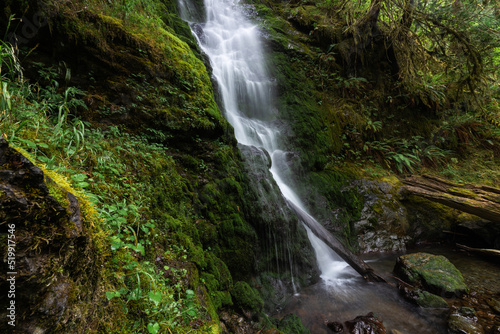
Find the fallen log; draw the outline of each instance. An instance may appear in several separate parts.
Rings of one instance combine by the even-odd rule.
[[[493,249],[489,249],[473,248],[463,245],[459,244],[455,244],[458,248],[463,249],[471,253],[476,254],[490,258],[494,258],[498,260],[500,260],[500,250]]]
[[[403,180],[404,188],[409,194],[416,195],[461,211],[469,213],[494,222],[500,222],[500,189],[484,185],[464,185],[458,184],[433,176],[423,175],[425,176],[412,176]]]
[[[356,271],[367,280],[373,282],[382,282],[389,283],[373,269],[357,256],[348,249],[327,230],[312,217],[294,204],[288,200],[290,206],[302,220],[304,224],[308,226],[315,235],[329,246],[333,250]]]

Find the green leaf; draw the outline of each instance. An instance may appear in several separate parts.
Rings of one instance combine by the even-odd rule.
[[[149,333],[154,334],[158,333],[160,327],[158,323],[156,321],[153,325],[153,323],[149,323],[147,327]]]
[[[135,251],[142,253],[140,254],[144,256],[145,254],[145,250],[144,246],[140,243],[138,243],[135,248]]]
[[[106,296],[108,300],[110,300],[116,297],[120,297],[121,296],[120,292],[116,291],[108,291],[107,293],[106,291]]]
[[[36,147],[37,147],[35,143],[29,140],[24,140],[26,139],[22,140],[29,148],[36,149]]]
[[[124,244],[118,237],[114,236],[111,238],[110,245],[111,243],[111,248],[113,251],[118,249],[122,247]]]
[[[83,174],[76,174],[71,176],[71,179],[77,182],[81,182],[87,179],[87,175]]]
[[[141,298],[142,294],[142,290],[139,288],[135,288],[129,293],[128,298],[130,300],[137,300]]]
[[[161,292],[158,292],[150,291],[148,294],[150,300],[157,306],[161,303],[162,299],[162,295]]]

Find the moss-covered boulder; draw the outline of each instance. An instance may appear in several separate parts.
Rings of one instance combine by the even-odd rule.
[[[258,312],[261,311],[264,305],[264,302],[256,290],[251,287],[247,282],[239,281],[234,284],[231,294],[236,305],[243,310],[254,312]]]
[[[425,308],[448,308],[448,304],[447,303],[443,298],[436,295],[428,292],[426,291],[420,291],[418,294],[417,304],[422,307]]]
[[[460,272],[446,257],[425,253],[414,253],[405,255],[398,257],[394,270],[394,273],[407,282],[422,288],[430,292],[447,297],[460,296],[468,291],[468,289]]]
[[[17,333],[78,332],[77,328],[86,322],[94,306],[92,300],[100,294],[96,290],[102,261],[96,250],[85,223],[86,212],[82,212],[78,198],[63,188],[55,181],[47,177],[44,172],[0,137],[0,219],[2,231],[2,244],[6,247],[1,247],[0,256],[9,261],[2,261],[0,265],[0,288],[9,300],[5,303],[11,308],[3,307],[0,313],[3,319],[10,319],[0,323],[0,332],[8,332],[15,327]]]
[[[279,330],[284,333],[291,334],[309,334],[310,332],[302,323],[300,318],[294,314],[289,314],[287,315],[281,319],[278,325],[278,330]]]
[[[398,288],[400,293],[405,299],[418,305],[423,308],[439,308],[448,309],[448,303],[441,297],[431,293],[427,291],[422,291],[424,290],[414,288],[405,284],[399,284]]]

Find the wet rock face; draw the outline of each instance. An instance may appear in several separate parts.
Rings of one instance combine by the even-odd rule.
[[[386,330],[381,320],[376,317],[372,312],[371,312],[364,316],[359,316],[354,319],[350,321],[345,322],[347,333],[354,334],[386,334]]]
[[[358,242],[361,249],[364,252],[397,251],[405,250],[410,237],[406,235],[409,226],[406,212],[403,206],[399,203],[398,196],[398,190],[390,184],[386,182],[379,182],[362,179],[354,181],[353,185],[364,198],[364,205],[362,210],[360,219],[354,223],[355,230],[358,236]]]
[[[239,145],[245,164],[246,171],[251,181],[248,186],[247,202],[250,203],[248,220],[255,229],[258,236],[257,259],[257,266],[256,271],[263,273],[259,279],[260,283],[263,287],[261,294],[266,304],[265,309],[269,311],[283,306],[286,299],[280,296],[291,296],[294,291],[294,287],[289,277],[293,276],[297,284],[306,285],[318,277],[318,273],[313,249],[307,237],[306,231],[300,224],[296,216],[288,206],[269,170],[271,166],[271,159],[267,151],[251,146]],[[265,272],[271,272],[281,274],[276,283],[274,278],[266,277]],[[284,158],[288,157],[287,153]]]
[[[478,320],[476,313],[473,308],[465,307],[460,308],[460,309],[453,311],[450,315],[448,323],[448,334],[484,334],[484,331],[481,325],[477,322]]]
[[[394,269],[394,273],[406,282],[440,296],[450,297],[463,295],[468,289],[460,272],[450,261],[443,256],[438,256],[426,253],[416,253],[399,256]]]
[[[0,227],[2,233],[13,235],[10,239],[16,242],[10,251],[14,254],[15,262],[1,261],[0,266],[0,290],[5,292],[14,288],[15,292],[7,302],[15,306],[15,319],[17,333],[53,332],[56,327],[72,332],[71,327],[85,315],[89,305],[88,301],[95,287],[95,273],[91,264],[95,259],[89,255],[93,250],[83,232],[80,208],[77,198],[60,187],[44,175],[42,171],[17,151],[11,148],[5,140],[0,137]],[[8,332],[7,323],[3,320],[0,324],[0,332]],[[6,247],[1,247],[1,258],[6,259],[9,255]],[[6,319],[6,308],[1,308],[0,313],[1,319]],[[80,291],[81,284],[86,284],[85,293]],[[76,303],[82,304],[73,309]],[[78,316],[73,317],[77,311]]]

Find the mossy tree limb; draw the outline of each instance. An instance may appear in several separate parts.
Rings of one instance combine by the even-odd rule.
[[[495,222],[500,222],[500,189],[483,185],[460,185],[432,176],[425,175],[423,176],[412,176],[404,180],[405,190],[410,194],[416,195],[427,199],[480,217]]]

